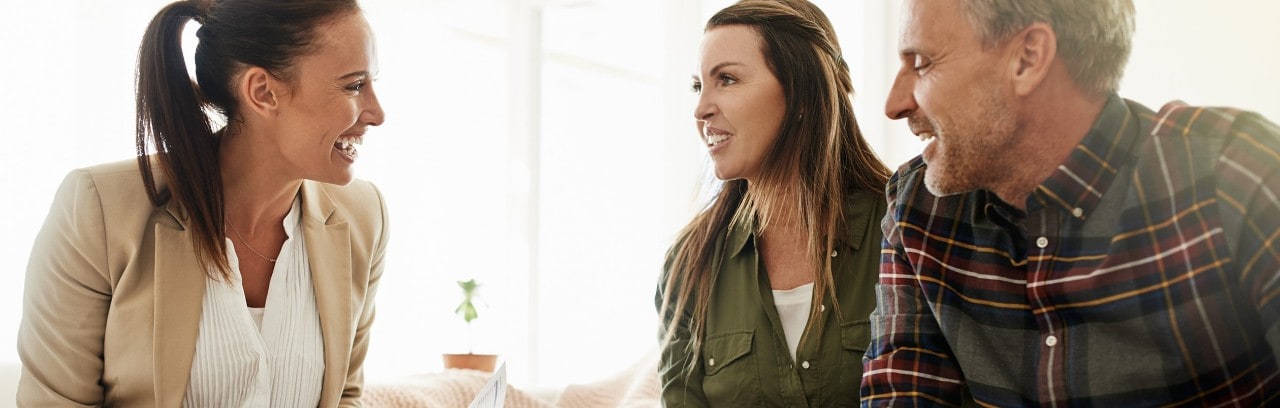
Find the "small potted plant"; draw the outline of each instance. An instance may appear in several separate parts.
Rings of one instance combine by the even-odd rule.
[[[476,306],[478,289],[480,285],[474,279],[457,282],[463,293],[463,300],[455,310],[455,314],[460,315],[467,325],[467,336],[468,352],[464,354],[446,354],[442,355],[445,368],[468,369],[490,372],[494,370],[498,356],[494,354],[475,354],[473,348],[473,321],[479,317],[479,310]]]

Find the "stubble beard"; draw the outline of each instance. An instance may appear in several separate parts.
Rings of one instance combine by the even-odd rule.
[[[1014,169],[1005,164],[1009,162],[1015,131],[1015,122],[1007,100],[999,99],[991,89],[976,97],[969,112],[956,112],[955,120],[942,122],[933,118],[927,119],[937,134],[936,143],[933,160],[928,161],[924,179],[925,185],[929,192],[939,197],[966,193],[983,189],[990,190],[1013,175],[1003,174]]]

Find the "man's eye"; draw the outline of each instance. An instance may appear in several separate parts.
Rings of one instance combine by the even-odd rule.
[[[913,58],[913,70],[919,71],[929,67],[931,65],[931,61],[924,57],[916,54]]]
[[[366,81],[360,81],[355,83],[354,83],[346,87],[346,89],[350,91],[357,92],[361,91],[366,85]]]

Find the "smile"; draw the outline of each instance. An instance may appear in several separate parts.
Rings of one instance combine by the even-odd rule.
[[[713,148],[731,138],[732,134],[706,125],[703,130],[705,144],[709,148]]]
[[[337,141],[334,144],[334,149],[350,158],[354,158],[358,156],[358,152],[356,146],[363,144],[363,135],[353,135],[351,136],[345,136],[339,137]]]
[[[707,147],[714,147],[718,144],[729,138],[729,135],[710,135],[706,137]]]

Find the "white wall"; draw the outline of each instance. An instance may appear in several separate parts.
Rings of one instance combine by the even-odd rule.
[[[1134,49],[1120,93],[1156,109],[1165,102],[1177,99],[1196,105],[1228,105],[1256,111],[1273,121],[1280,121],[1280,26],[1276,20],[1280,13],[1280,2],[1268,0],[1135,0],[1138,15]]]

